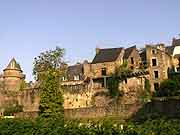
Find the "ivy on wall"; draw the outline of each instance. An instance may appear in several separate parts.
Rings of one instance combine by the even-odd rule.
[[[5,106],[4,111],[4,116],[12,116],[15,114],[13,113],[23,112],[23,107],[24,106],[20,105],[16,102],[17,103],[12,103]]]

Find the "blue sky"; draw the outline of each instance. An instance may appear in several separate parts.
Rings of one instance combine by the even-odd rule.
[[[58,45],[59,46],[66,49],[66,53],[65,60],[72,64],[85,59],[91,60],[95,53],[96,46],[101,48],[108,47],[127,47],[135,44],[139,47],[142,47],[146,43],[158,43],[163,42],[167,44],[170,44],[172,38],[180,33],[180,7],[179,9],[180,1],[178,0],[0,0],[0,66],[1,72],[6,66],[11,58],[15,57],[20,64],[29,81],[32,79],[32,68],[33,58],[43,51],[53,48]]]

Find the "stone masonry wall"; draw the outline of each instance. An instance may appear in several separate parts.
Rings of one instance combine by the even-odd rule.
[[[146,55],[148,66],[150,77],[151,86],[151,90],[154,91],[155,87],[154,89],[154,84],[156,83],[160,85],[160,82],[168,78],[168,69],[171,68],[171,61],[172,63],[171,59],[171,55],[170,57],[169,55],[165,53],[163,46],[161,47],[163,48],[158,48],[158,46],[146,46]],[[154,66],[153,67],[152,59],[156,59],[156,65]],[[158,73],[158,77],[155,77],[155,71],[159,72]]]

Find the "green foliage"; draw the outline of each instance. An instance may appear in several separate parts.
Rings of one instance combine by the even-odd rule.
[[[148,79],[145,79],[145,86],[143,91],[143,88],[142,88],[138,91],[139,95],[139,100],[140,98],[141,103],[145,103],[150,101],[152,97],[150,88],[150,86],[151,88],[150,83]]]
[[[34,59],[34,63],[33,64],[34,66],[33,71],[33,75],[34,75],[36,79],[43,79],[44,77],[44,73],[50,69],[53,70],[58,69],[64,64],[63,59],[64,53],[64,49],[60,48],[61,47],[56,47],[56,49],[55,50],[51,50],[44,52],[42,52],[39,56]]]
[[[110,79],[109,77],[107,81],[107,85],[109,92],[110,96],[113,97],[118,97],[123,95],[122,91],[119,90],[119,83],[126,79],[127,79],[128,75],[131,71],[132,70],[129,70],[127,61],[124,61],[124,63],[118,67],[116,67],[115,72],[111,75]]]
[[[115,75],[116,73],[119,78],[120,76],[120,80],[124,80],[128,78],[128,75],[133,71],[129,69],[128,66],[128,62],[126,61],[124,61],[124,63],[118,67],[116,69]]]
[[[64,49],[58,47],[54,50],[47,51],[40,54],[40,56],[36,57],[34,62],[34,66],[33,73],[37,79],[37,76],[40,84],[41,93],[40,96],[40,107],[39,105],[40,112],[40,116],[43,117],[50,119],[62,118],[63,116],[63,91],[61,87],[61,82],[60,78],[64,72],[65,70],[65,64],[63,60],[64,50]]]
[[[150,81],[147,79],[145,79],[145,90],[150,93],[151,92],[151,88]]]
[[[178,73],[173,73],[175,74],[170,74],[169,79],[167,80],[162,81],[160,85],[160,89],[156,92],[156,96],[160,97],[167,96],[179,96],[180,94],[180,74]]]
[[[64,135],[64,124],[59,120],[54,121],[50,120],[44,119],[33,121],[26,119],[4,119],[0,120],[0,134],[3,135]]]
[[[5,135],[22,135],[20,134],[29,135],[179,135],[180,133],[180,120],[178,119],[174,119],[158,118],[160,119],[156,119],[152,120],[150,119],[142,123],[114,123],[110,121],[101,121],[95,122],[81,123],[77,121],[69,121],[64,124],[63,125],[61,121],[52,121],[44,119],[33,121],[29,120],[13,119],[4,119],[0,121],[0,134]]]
[[[110,78],[108,78],[107,85],[109,92],[110,96],[112,97],[116,97],[120,96],[120,92],[119,87],[120,80],[114,75]]]
[[[176,81],[174,82],[176,82],[177,89],[179,92],[180,88],[180,74],[178,74],[173,76],[169,79]]]
[[[28,120],[11,119],[10,119],[4,119],[0,120],[0,134],[3,135],[24,135],[22,134],[28,135],[32,135],[33,133],[33,122]]]
[[[20,90],[25,90],[23,89],[27,88],[27,85],[25,80],[23,80],[20,85]]]
[[[47,118],[48,117],[56,118],[55,117],[55,116],[59,117],[63,117],[63,95],[59,80],[59,76],[58,75],[55,71],[51,70],[49,70],[47,75],[45,79],[41,84],[41,87],[42,91],[40,97],[40,108],[39,106],[40,111],[40,115]]]
[[[176,81],[172,80],[168,79],[170,80],[165,80],[161,83],[160,88],[156,93],[156,95],[160,97],[167,96],[175,96],[177,91],[177,85]]]
[[[35,121],[33,129],[33,134],[38,135],[65,135],[64,132],[64,121],[63,119],[59,119],[53,120],[55,119],[49,119],[39,118]]]
[[[124,122],[123,127],[121,123],[114,123],[110,121],[92,122],[86,123],[70,122],[66,123],[66,125],[64,129],[66,135],[98,135],[142,135],[178,135],[180,132],[180,124],[179,126],[180,120],[169,120],[162,118],[161,119],[149,120],[146,121],[142,123],[125,123]]]
[[[23,112],[23,106],[16,104],[9,104],[11,105],[7,105],[4,109],[4,116],[11,116],[15,113],[19,112]]]

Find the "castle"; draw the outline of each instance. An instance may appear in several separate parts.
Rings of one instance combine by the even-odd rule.
[[[66,109],[85,108],[95,106],[100,107],[107,106],[112,103],[113,103],[113,99],[106,95],[108,92],[108,81],[116,71],[118,67],[122,66],[126,61],[128,71],[131,71],[118,85],[119,90],[123,91],[123,96],[121,100],[120,104],[131,104],[136,102],[138,97],[138,92],[145,90],[145,81],[149,79],[151,93],[159,89],[160,84],[163,80],[168,79],[170,73],[180,71],[180,39],[176,39],[174,38],[171,46],[166,46],[163,44],[150,45],[146,45],[145,48],[138,49],[134,46],[127,48],[119,47],[121,48],[103,48],[105,49],[96,48],[96,54],[92,62],[84,61],[83,63],[79,63],[67,67],[66,75],[62,77],[62,84],[61,84],[64,89],[64,108]],[[40,98],[39,95],[40,91],[38,87],[37,83],[25,83],[25,76],[22,71],[20,66],[13,57],[8,66],[3,71],[0,77],[0,98],[1,114],[3,114],[3,107],[8,103],[12,101],[17,101],[19,105],[23,105],[23,112],[37,112],[38,110]]]

